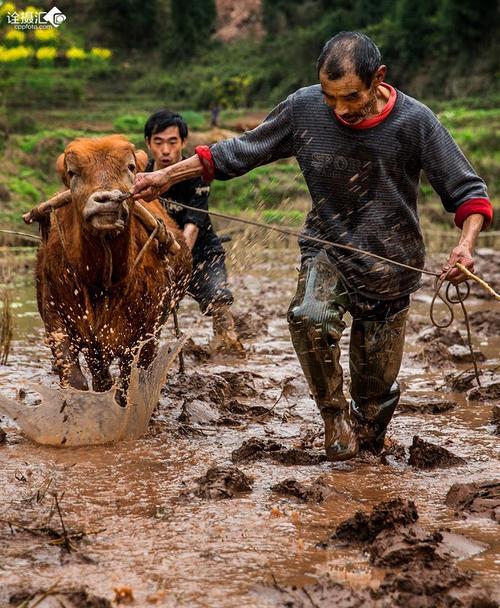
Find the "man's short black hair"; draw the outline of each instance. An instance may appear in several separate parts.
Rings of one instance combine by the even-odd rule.
[[[157,133],[164,131],[167,128],[173,126],[177,126],[181,140],[185,140],[188,135],[188,127],[181,115],[167,110],[160,110],[151,115],[146,122],[144,129],[144,137],[149,142],[152,136]]]
[[[366,86],[370,87],[375,73],[381,64],[381,54],[374,42],[367,35],[357,32],[340,32],[326,42],[316,63],[318,75],[321,70],[325,71],[330,80],[336,80],[353,70],[360,79]]]

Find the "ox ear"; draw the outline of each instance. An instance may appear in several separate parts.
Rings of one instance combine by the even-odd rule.
[[[69,177],[66,170],[65,161],[65,154],[61,153],[58,157],[55,165],[56,171],[60,178],[63,183],[69,188]]]
[[[148,157],[145,151],[141,150],[136,150],[135,153],[138,171],[143,172],[146,168],[148,161]]]

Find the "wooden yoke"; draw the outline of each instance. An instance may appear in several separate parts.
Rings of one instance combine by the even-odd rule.
[[[133,212],[134,216],[138,219],[150,234],[154,233],[154,237],[162,247],[175,253],[180,250],[180,246],[172,233],[166,227],[162,220],[156,217],[142,204],[138,201],[134,201]],[[33,208],[22,216],[25,223],[30,224],[34,222],[44,223],[48,220],[48,216],[51,211],[59,208],[71,203],[71,190],[66,190],[55,195]],[[125,200],[131,196],[130,193],[124,193],[121,198]]]

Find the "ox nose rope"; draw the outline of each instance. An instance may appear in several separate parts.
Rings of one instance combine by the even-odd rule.
[[[306,235],[294,230],[237,217],[217,212],[197,208],[162,197],[158,197],[161,203],[173,203],[185,209],[212,215],[223,219],[230,220],[290,236],[315,242],[320,244],[361,254],[410,270],[419,272],[436,278],[433,296],[431,302],[429,313],[432,324],[436,327],[441,329],[449,327],[453,323],[455,316],[452,305],[460,304],[464,317],[467,334],[467,340],[476,379],[478,386],[481,386],[476,358],[473,348],[469,319],[465,306],[465,301],[470,293],[470,286],[466,281],[466,290],[464,294],[460,293],[460,288],[456,285],[456,298],[452,298],[449,292],[452,284],[448,284],[444,298],[440,293],[442,286],[452,269],[442,273],[418,268],[351,246],[333,242],[317,237]],[[456,263],[455,267],[459,268],[469,278],[475,281],[490,293],[496,300],[500,300],[500,296],[484,281],[466,269],[462,264]],[[441,323],[436,322],[434,308],[437,297],[441,300],[447,308],[449,313],[449,319]]]

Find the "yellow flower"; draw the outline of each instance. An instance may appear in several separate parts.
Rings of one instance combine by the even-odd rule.
[[[52,28],[47,29],[35,29],[33,33],[36,40],[40,42],[49,42],[53,41],[57,39],[59,34],[58,31]]]
[[[7,48],[0,45],[0,62],[10,63],[27,59],[33,55],[33,49],[29,47],[22,46],[18,46],[11,48]]]
[[[0,6],[0,17],[2,17],[8,14],[8,13],[12,13],[16,11],[16,7],[14,3],[10,2],[6,2],[6,3]]]
[[[86,54],[84,50],[84,49],[76,47],[70,47],[66,52],[66,57],[71,60],[82,60],[86,59]]]
[[[94,58],[100,59],[103,60],[109,60],[112,54],[111,50],[107,49],[108,48],[93,47],[90,52],[90,55]]]
[[[57,48],[53,47],[44,46],[39,48],[36,52],[36,58],[40,61],[52,61],[56,57],[57,53]]]
[[[23,43],[25,39],[25,33],[21,31],[17,30],[9,30],[5,36],[5,40],[10,42]]]

